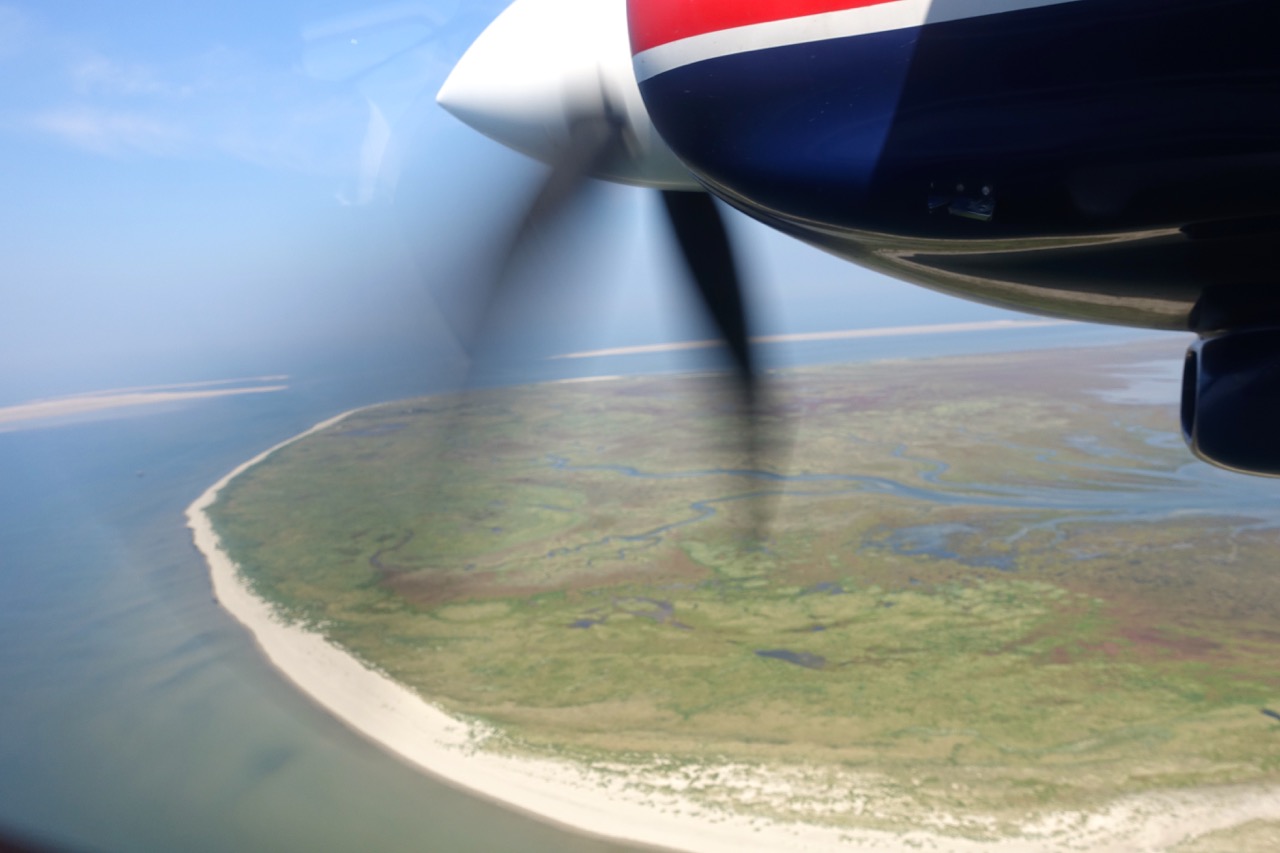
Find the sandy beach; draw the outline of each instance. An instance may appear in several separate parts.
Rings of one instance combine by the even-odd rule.
[[[903,833],[784,822],[734,813],[679,795],[679,778],[618,767],[594,768],[566,761],[517,757],[485,749],[491,734],[484,726],[456,719],[314,633],[279,619],[269,604],[254,595],[222,548],[206,511],[230,480],[288,444],[351,416],[351,411],[325,421],[241,464],[205,491],[186,511],[195,544],[207,560],[217,601],[250,631],[264,654],[282,674],[352,729],[426,772],[479,795],[582,832],[679,850],[713,853],[748,850],[770,851],[929,850],[964,851],[1107,851],[1172,850],[1202,835],[1256,821],[1280,821],[1280,787],[1230,788],[1144,795],[1121,800],[1097,813],[1063,812],[1024,825],[1019,836],[980,842],[929,830],[962,825],[961,820],[945,815],[922,816],[919,831]],[[759,767],[732,779],[733,768],[715,768],[728,787],[751,789],[751,801],[805,796],[788,788],[786,777],[762,778]],[[849,790],[848,799],[858,799],[860,791]],[[874,814],[875,798],[864,798]]]

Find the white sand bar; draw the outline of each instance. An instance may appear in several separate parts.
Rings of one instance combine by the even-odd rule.
[[[940,851],[1166,851],[1201,835],[1254,821],[1280,821],[1280,787],[1231,788],[1156,794],[1127,798],[1098,813],[1064,812],[1026,824],[1018,837],[983,842],[926,831],[899,833],[775,821],[722,810],[673,793],[675,786],[655,786],[647,774],[588,767],[567,761],[516,757],[485,750],[486,727],[456,719],[316,634],[278,618],[269,604],[254,595],[224,551],[205,511],[227,483],[283,446],[342,421],[350,412],[323,422],[240,465],[204,492],[186,511],[196,546],[208,560],[216,600],[248,628],[268,659],[291,681],[350,727],[401,758],[461,788],[586,833],[699,853],[738,853],[745,851],[935,850]],[[788,796],[786,778],[761,783],[756,771],[749,782],[761,796]],[[936,815],[922,816],[920,826],[959,825],[962,821]]]

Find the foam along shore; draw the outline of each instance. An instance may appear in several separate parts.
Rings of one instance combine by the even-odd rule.
[[[1165,850],[1202,835],[1257,821],[1280,821],[1280,787],[1233,788],[1142,795],[1121,800],[1099,813],[1066,812],[1034,819],[1017,837],[980,841],[922,830],[903,833],[784,822],[730,812],[679,795],[680,777],[621,767],[595,768],[563,760],[519,757],[486,750],[485,743],[494,733],[485,726],[454,718],[317,634],[279,618],[269,603],[254,594],[222,547],[206,511],[231,480],[285,446],[336,424],[359,409],[327,420],[239,465],[206,490],[186,511],[195,544],[208,561],[216,600],[250,631],[268,660],[288,679],[355,731],[432,775],[481,796],[584,833],[686,851],[826,851],[923,849],[952,851]],[[732,782],[734,788],[749,788],[752,800],[791,796],[784,777],[768,779],[753,771]],[[943,816],[922,816],[920,826],[960,826],[962,822]],[[734,768],[716,768],[722,779]]]

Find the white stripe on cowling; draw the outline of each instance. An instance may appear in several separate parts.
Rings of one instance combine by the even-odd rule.
[[[633,57],[637,80],[641,82],[668,71],[701,61],[752,51],[916,27],[929,24],[1082,1],[1078,0],[892,0],[888,2],[851,9],[754,24],[692,36],[645,50]]]

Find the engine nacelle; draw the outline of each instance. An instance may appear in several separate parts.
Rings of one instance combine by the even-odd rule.
[[[1189,348],[1184,368],[1181,416],[1183,434],[1191,450],[1200,458],[1220,467],[1256,475],[1280,476],[1280,328],[1263,328],[1222,334],[1202,339]]]

